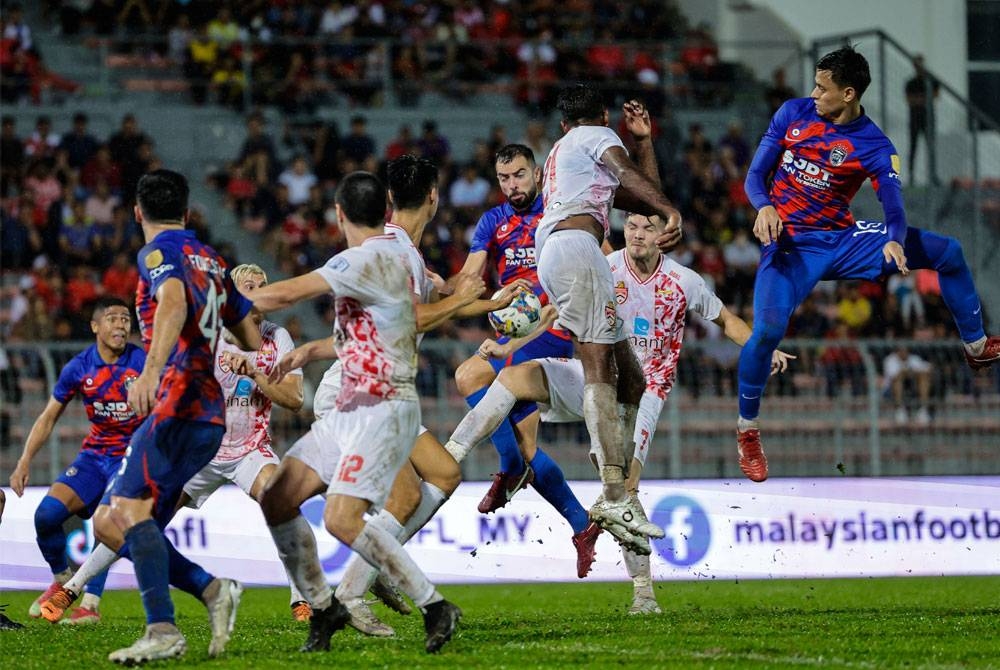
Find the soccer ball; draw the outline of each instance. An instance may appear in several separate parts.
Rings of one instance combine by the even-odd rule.
[[[533,292],[521,290],[509,306],[488,313],[488,319],[492,327],[500,334],[513,338],[523,337],[531,333],[540,321],[542,305],[538,297]],[[501,290],[493,295],[493,300],[500,296]]]

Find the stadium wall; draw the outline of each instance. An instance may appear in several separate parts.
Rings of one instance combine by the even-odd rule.
[[[644,481],[641,497],[651,519],[666,530],[666,537],[653,543],[652,570],[657,580],[687,580],[1000,574],[1000,477],[939,477],[894,479],[776,479],[761,485],[742,480]],[[502,512],[481,516],[475,508],[488,483],[463,483],[449,502],[407,546],[420,565],[436,583],[575,581],[575,555],[567,524],[532,490],[519,494]],[[213,572],[253,584],[282,586],[287,580],[257,505],[234,486],[225,486],[199,510],[182,509],[166,532],[181,551]],[[33,512],[47,489],[33,486],[22,498],[10,498],[0,534],[0,588],[43,589],[52,578],[34,542]],[[321,561],[329,581],[338,581],[352,552],[322,529],[322,498],[316,497],[302,507],[316,534]],[[597,561],[589,580],[627,580],[618,547],[606,533],[598,541]],[[80,564],[93,542],[89,522],[69,532],[68,551],[72,560]],[[111,588],[132,588],[135,584],[130,563],[114,565],[108,583]],[[591,501],[601,492],[598,482],[571,483],[580,500]]]

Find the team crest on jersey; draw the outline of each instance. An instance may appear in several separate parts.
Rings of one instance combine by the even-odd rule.
[[[623,281],[618,281],[615,286],[615,297],[616,303],[620,305],[625,303],[628,298],[628,288]]]
[[[72,477],[76,475],[78,471],[76,467],[75,466],[71,466],[66,470],[65,475],[68,477]]]
[[[610,328],[615,329],[617,324],[617,316],[615,302],[613,301],[607,301],[605,308],[605,316]]]
[[[155,249],[146,256],[144,261],[146,268],[150,270],[159,266],[163,263],[164,259],[162,251],[158,249]]]
[[[849,152],[848,148],[844,145],[838,144],[831,149],[829,159],[831,165],[835,167],[841,166],[845,161]]]

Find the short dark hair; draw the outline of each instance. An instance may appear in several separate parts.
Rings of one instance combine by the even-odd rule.
[[[86,123],[89,121],[88,117],[85,113],[81,112],[76,112],[73,117],[73,123]]]
[[[816,64],[816,71],[830,71],[833,82],[841,88],[851,87],[855,89],[859,98],[864,94],[871,82],[869,64],[863,55],[856,51],[852,45],[847,45],[825,55]]]
[[[607,107],[602,93],[589,84],[579,83],[562,89],[558,95],[556,107],[562,114],[563,121],[570,123],[575,123],[582,120],[599,119]]]
[[[334,201],[340,206],[348,220],[357,225],[373,228],[384,226],[386,209],[386,188],[372,172],[356,171],[349,174],[342,179],[335,192]]]
[[[495,158],[495,163],[499,163],[506,164],[511,162],[518,156],[524,157],[530,165],[535,166],[535,158],[532,150],[527,146],[522,144],[512,143],[504,146],[499,149]]]
[[[189,189],[187,179],[179,173],[164,169],[160,169],[145,174],[139,180],[136,192],[136,200],[145,218],[151,221],[182,221],[188,208]]]
[[[93,304],[91,320],[97,320],[104,311],[111,307],[123,307],[127,310],[131,309],[129,305],[121,298],[114,296],[103,296],[96,299]]]
[[[407,154],[389,162],[387,166],[387,182],[395,209],[413,209],[421,206],[437,183],[438,179],[438,168],[434,163],[427,159]]]

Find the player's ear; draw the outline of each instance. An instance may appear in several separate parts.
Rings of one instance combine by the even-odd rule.
[[[571,127],[565,120],[561,120],[560,123],[560,127],[563,133],[564,134],[568,132],[571,128]]]
[[[187,226],[189,219],[190,211],[189,209],[185,209],[181,219],[182,222],[185,227]]]
[[[858,98],[856,88],[849,86],[844,88],[843,96],[845,102],[850,103],[854,101]]]
[[[141,225],[143,223],[143,219],[142,212],[138,204],[136,204],[133,208],[134,217],[137,223]]]
[[[90,320],[90,325],[92,332],[95,336],[98,332],[98,328],[99,328],[98,324],[95,320]]]
[[[342,208],[339,203],[335,203],[336,220],[338,227],[342,230],[344,230],[344,223],[346,219]]]
[[[540,184],[542,175],[542,168],[536,165],[533,171],[534,180],[536,184]]]
[[[602,124],[605,126],[609,126],[610,117],[607,109],[603,109],[605,110],[602,113]]]
[[[436,206],[439,198],[439,194],[437,186],[433,186],[428,194],[428,204],[431,204],[432,206]]]

